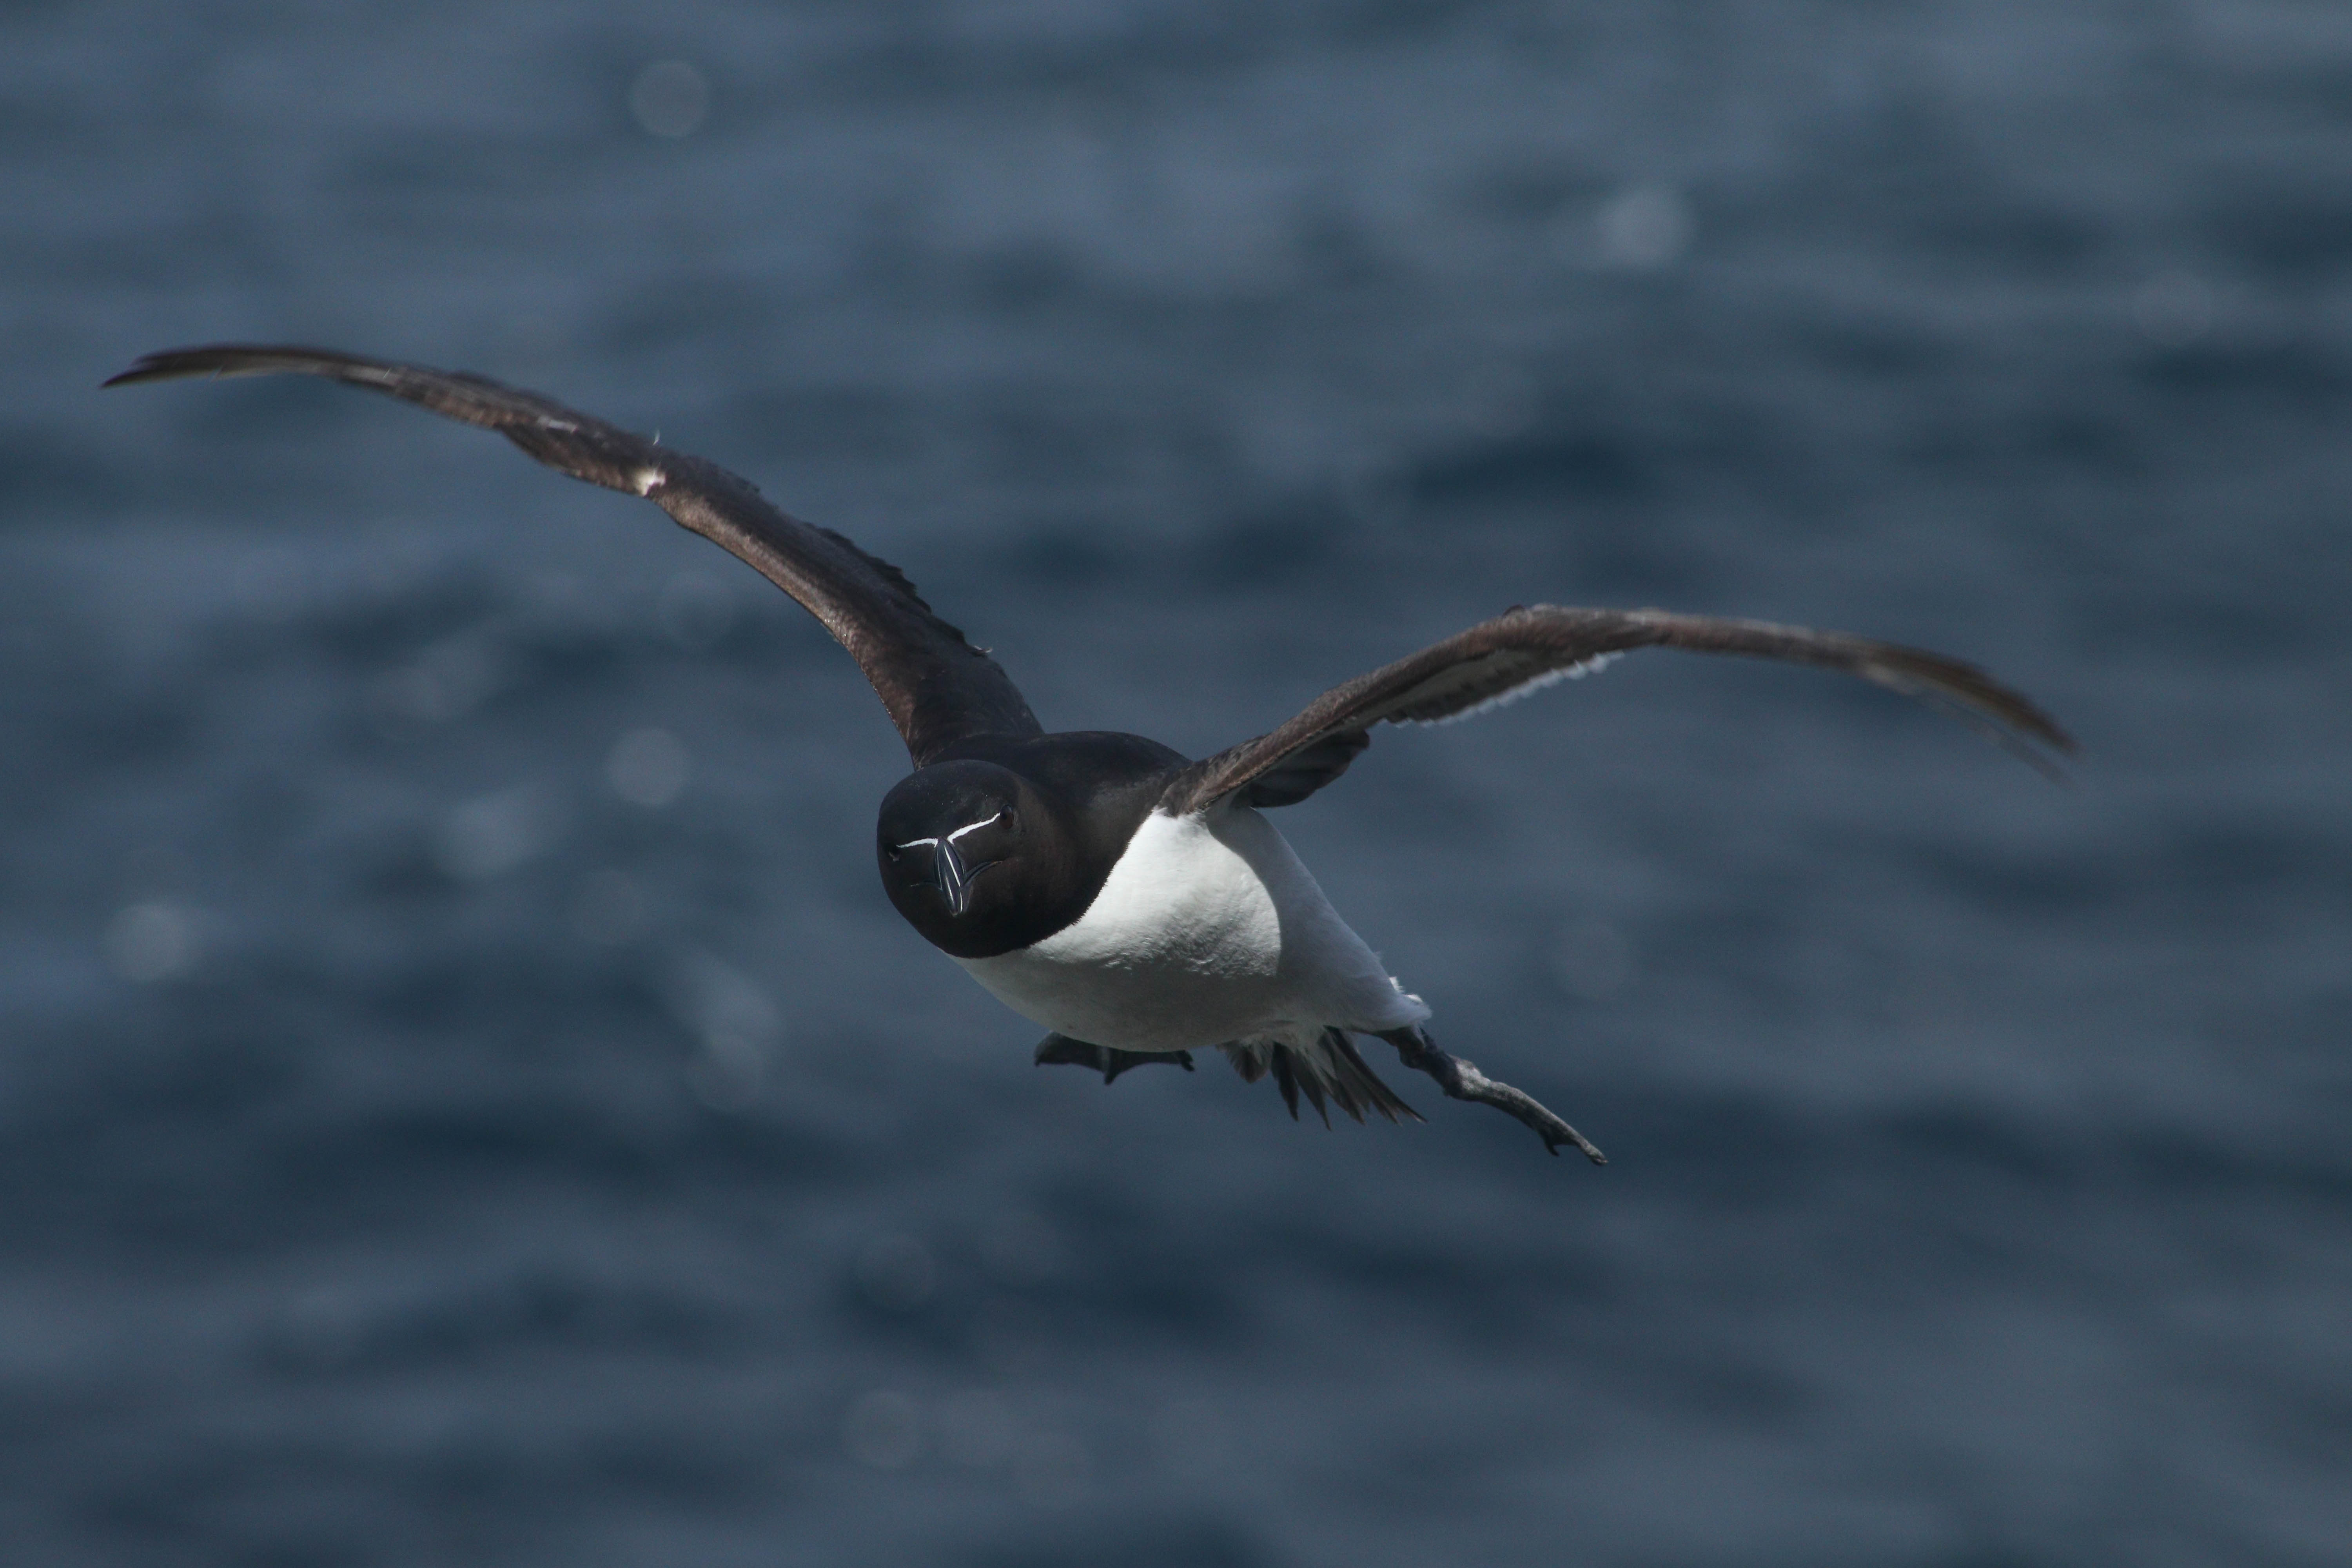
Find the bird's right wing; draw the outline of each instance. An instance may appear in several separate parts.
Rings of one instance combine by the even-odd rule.
[[[705,459],[667,447],[531,393],[471,374],[381,362],[328,350],[289,346],[214,345],[150,353],[105,385],[188,377],[300,373],[390,395],[450,418],[498,431],[538,460],[580,479],[653,500],[682,525],[729,550],[793,597],[828,629],[856,658],[894,720],[917,765],[927,763],[958,742],[983,734],[1034,735],[1042,729],[1003,669],[928,607],[903,574],[833,531],[796,521],[767,501],[749,481]]]
[[[1653,646],[1768,658],[1842,671],[1953,709],[2043,766],[2026,741],[2072,753],[2074,741],[2031,701],[1968,664],[1940,655],[1847,635],[1747,620],[1682,615],[1652,609],[1628,611],[1540,606],[1517,608],[1325,693],[1290,721],[1264,735],[1193,763],[1175,777],[1161,798],[1161,808],[1180,816],[1199,812],[1236,793],[1247,805],[1291,805],[1337,778],[1368,744],[1373,723],[1444,723],[1505,703],[1556,680],[1587,674],[1628,651]]]

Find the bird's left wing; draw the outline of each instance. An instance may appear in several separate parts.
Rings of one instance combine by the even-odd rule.
[[[1042,729],[1008,676],[992,659],[932,611],[898,569],[866,553],[837,532],[799,521],[767,501],[749,481],[710,461],[680,452],[540,395],[478,376],[304,347],[222,344],[148,353],[106,386],[186,377],[301,373],[383,393],[453,419],[495,430],[539,461],[575,478],[656,501],[681,525],[728,549],[793,597],[831,632],[857,661],[898,726],[915,763],[922,766],[957,742],[985,734],[1035,735]]]
[[[1970,665],[1937,654],[1847,635],[1748,620],[1681,615],[1653,609],[1624,611],[1538,605],[1512,610],[1378,670],[1333,689],[1278,729],[1196,763],[1176,776],[1162,797],[1161,808],[1179,815],[1196,813],[1236,794],[1246,805],[1292,805],[1337,778],[1370,742],[1369,729],[1376,723],[1437,723],[1469,716],[1556,681],[1590,673],[1625,652],[1654,646],[1774,658],[1840,671],[1951,708],[2039,763],[2027,742],[2071,754],[2073,740],[2033,703]]]

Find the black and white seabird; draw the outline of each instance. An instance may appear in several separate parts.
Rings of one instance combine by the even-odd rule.
[[[1330,690],[1273,731],[1198,761],[1136,734],[1045,731],[1003,668],[926,605],[905,575],[835,532],[788,517],[735,473],[534,395],[484,378],[299,346],[209,345],[149,354],[105,384],[292,372],[372,389],[503,435],[535,458],[575,478],[652,500],[680,523],[738,556],[806,607],[857,660],[906,741],[915,771],[887,792],[880,809],[876,850],[887,897],[912,926],[1009,1006],[1050,1030],[1034,1059],[1096,1068],[1107,1080],[1146,1062],[1192,1066],[1192,1050],[1220,1048],[1247,1081],[1273,1074],[1295,1119],[1301,1095],[1328,1121],[1328,1101],[1354,1118],[1421,1119],[1362,1060],[1351,1036],[1381,1037],[1452,1097],[1496,1106],[1531,1127],[1554,1154],[1564,1143],[1603,1163],[1600,1150],[1538,1101],[1436,1047],[1424,1026],[1431,1009],[1403,988],[1336,911],[1263,810],[1296,804],[1337,779],[1369,744],[1373,725],[1458,720],[1650,646],[1776,658],[1843,672],[1953,708],[2023,752],[2074,750],[2070,737],[2030,701],[1969,665],[1931,653],[1828,631],[1649,610],[1520,606]]]

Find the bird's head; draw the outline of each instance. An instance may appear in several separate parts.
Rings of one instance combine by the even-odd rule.
[[[1019,775],[992,763],[966,760],[934,764],[904,779],[884,798],[877,825],[877,854],[883,882],[894,906],[929,942],[958,957],[988,957],[1027,944],[1042,900],[1050,900],[1062,856],[1054,853],[1064,837],[1045,802]]]

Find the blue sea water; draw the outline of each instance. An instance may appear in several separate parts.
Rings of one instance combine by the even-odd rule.
[[[2352,1561],[2352,11],[2276,0],[1918,5],[1407,1],[334,5],[22,0],[0,12],[0,1557],[68,1564],[897,1564],[2326,1565]],[[1328,686],[1520,601],[1662,605],[1849,628],[1971,657],[2047,703],[2086,743],[2069,788],[1895,697],[1798,670],[1651,654],[1456,729],[1385,732],[1345,781],[1277,821],[1458,1051],[1552,1103],[1612,1152],[1609,1169],[1546,1159],[1522,1128],[1390,1073],[1429,1125],[1322,1130],[1215,1065],[1098,1081],[1028,1064],[1035,1036],[897,921],[870,868],[870,814],[905,755],[855,668],[794,605],[646,506],[541,472],[495,439],[339,388],[277,382],[96,391],[142,351],[214,339],[312,342],[498,374],[711,457],[895,563],[1009,668],[1052,728],[1130,728],[1199,754],[1262,731]]]

